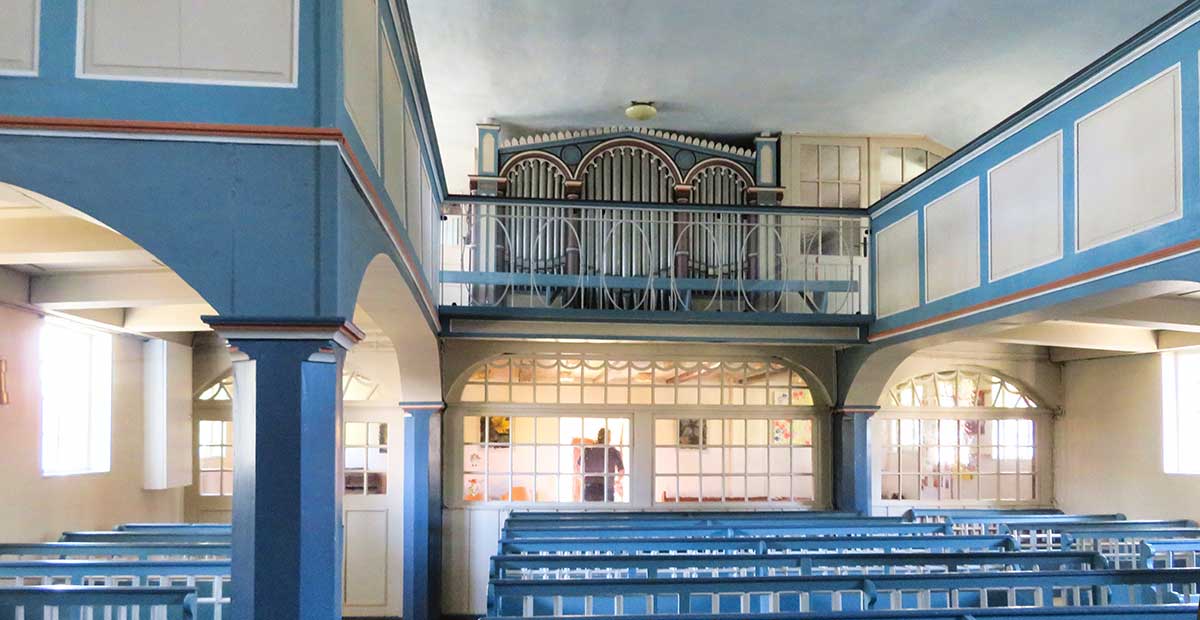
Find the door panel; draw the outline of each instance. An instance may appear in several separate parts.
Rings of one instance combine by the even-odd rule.
[[[401,449],[402,445],[403,411],[397,408],[347,404],[344,409],[344,489],[343,508],[344,544],[343,613],[348,616],[366,617],[379,616],[398,617],[402,612],[402,504],[403,490]]]

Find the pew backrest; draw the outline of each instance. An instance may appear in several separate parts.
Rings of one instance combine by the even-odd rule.
[[[127,543],[115,542],[111,543],[99,542],[50,542],[48,543],[0,543],[0,560],[72,559],[145,560],[228,558],[231,553],[231,545],[227,543]]]
[[[1009,536],[884,536],[771,537],[767,538],[737,537],[695,538],[683,537],[583,539],[499,539],[499,554],[534,554],[593,553],[602,554],[657,553],[669,552],[702,554],[773,553],[797,552],[818,553],[873,552],[894,553],[925,551],[963,552],[972,551],[1014,551],[1020,549],[1017,541]]]
[[[114,531],[125,532],[200,534],[217,534],[232,535],[232,526],[228,524],[182,523],[127,523],[115,526]]]
[[[20,617],[30,620],[56,617],[61,619],[87,617],[104,618],[107,610],[114,617],[134,618],[134,612],[148,610],[160,611],[158,617],[164,620],[192,620],[196,618],[196,599],[193,589],[184,587],[156,587],[152,588],[69,586],[22,586],[18,587],[0,587],[0,618]]]
[[[138,543],[156,542],[171,543],[228,543],[232,540],[230,534],[162,532],[110,531],[72,531],[61,534],[60,542],[115,542]]]
[[[782,536],[895,535],[926,536],[951,534],[952,530],[949,524],[876,523],[852,521],[842,524],[823,522],[812,524],[802,524],[778,526],[770,524],[745,524],[720,527],[702,527],[665,523],[661,525],[632,527],[590,525],[511,529],[505,529],[501,536],[508,539],[546,539],[563,538],[586,539],[676,537],[706,538],[713,537],[778,537]]]
[[[1151,606],[1067,607],[1036,609],[1010,608],[985,608],[965,610],[901,610],[805,614],[803,620],[1052,620],[1195,620],[1197,611],[1195,605],[1168,604]],[[601,615],[591,616],[590,620],[695,620],[694,616],[667,614],[657,614],[644,616],[609,616]],[[725,615],[724,620],[796,620],[795,614],[764,613],[749,615]],[[527,620],[551,620],[552,616],[532,616]],[[490,616],[480,620],[498,620],[498,617]]]

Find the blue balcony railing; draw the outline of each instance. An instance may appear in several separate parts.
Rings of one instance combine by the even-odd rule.
[[[447,203],[443,220],[442,304],[479,307],[670,312],[781,313],[808,315],[870,315],[869,277],[865,248],[867,221],[863,214],[782,207],[725,207],[623,203],[475,199],[469,203]]]

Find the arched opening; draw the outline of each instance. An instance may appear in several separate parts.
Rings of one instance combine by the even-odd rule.
[[[959,365],[896,380],[880,400],[881,409],[872,421],[875,500],[882,513],[900,512],[913,507],[1001,506],[1030,506],[1051,504],[1050,476],[1053,416],[1045,400],[1020,381],[997,370],[977,366]]]
[[[3,483],[8,501],[23,507],[0,525],[9,540],[56,540],[64,530],[108,529],[122,522],[183,521],[182,498],[194,480],[192,466],[192,415],[193,355],[197,339],[210,330],[199,317],[217,313],[207,299],[168,264],[117,229],[53,198],[15,185],[0,183],[0,359],[0,410],[6,421],[0,432],[0,442],[11,448]]]
[[[453,508],[569,507],[573,506],[666,509],[684,506],[710,508],[756,505],[808,507],[825,501],[823,440],[827,424],[824,393],[810,384],[810,373],[782,359],[766,357],[630,357],[577,354],[504,354],[485,359],[463,373],[449,390],[445,449],[447,504]]]

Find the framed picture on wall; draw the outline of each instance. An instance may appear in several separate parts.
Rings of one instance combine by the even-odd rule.
[[[680,419],[678,422],[678,445],[682,447],[700,447],[706,444],[707,440],[706,434],[707,430],[703,419]]]

